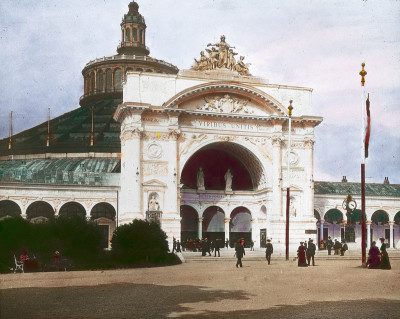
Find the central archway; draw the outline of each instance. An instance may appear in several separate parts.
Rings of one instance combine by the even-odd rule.
[[[251,213],[247,208],[243,207],[236,207],[232,212],[230,216],[230,246],[233,247],[238,240],[243,238],[245,247],[250,247],[250,245],[252,238]]]
[[[207,238],[210,242],[213,241],[215,242],[218,238],[222,242],[224,242],[225,235],[224,222],[225,215],[222,209],[216,206],[211,206],[206,209],[203,214],[203,221],[202,228],[203,238]]]

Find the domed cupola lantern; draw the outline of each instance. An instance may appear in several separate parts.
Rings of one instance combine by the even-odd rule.
[[[138,13],[139,6],[134,0],[128,5],[129,9],[129,13],[125,14],[122,20],[121,25],[122,37],[121,42],[117,49],[118,54],[141,55],[149,55],[150,51],[145,44],[145,37],[146,27],[145,20],[142,15]]]

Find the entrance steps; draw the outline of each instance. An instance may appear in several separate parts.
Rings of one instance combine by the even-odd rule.
[[[211,255],[202,256],[200,252],[196,252],[186,251],[182,252],[183,262],[215,262],[223,260],[226,261],[232,261],[236,260],[235,254],[235,250],[232,248],[224,248],[220,250],[220,257],[214,257],[214,253],[211,253]],[[361,260],[361,250],[355,251],[346,251],[345,256],[335,255],[333,249],[331,255],[328,255],[327,250],[321,250],[316,252],[315,259],[324,260]],[[247,247],[245,250],[246,255],[244,256],[244,260],[251,261],[266,261],[265,254],[265,249],[255,249],[254,251],[250,251]],[[400,249],[388,249],[389,259],[400,259]],[[272,258],[276,260],[285,260],[285,253],[273,252]],[[296,257],[296,252],[290,252],[289,259],[292,260]]]

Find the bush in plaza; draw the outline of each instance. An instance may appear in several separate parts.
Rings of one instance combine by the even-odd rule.
[[[167,236],[166,234],[157,223],[144,221],[145,220],[134,220],[133,222],[118,227],[113,236],[112,241],[112,251],[115,258],[125,264],[129,264],[139,262],[149,262],[154,263],[166,261],[173,257],[168,254],[169,250],[168,247]]]
[[[18,260],[22,249],[26,248],[30,257],[35,256],[38,260],[41,267],[45,267],[53,263],[53,254],[56,250],[61,252],[61,256],[70,260],[71,263],[81,267],[85,267],[97,262],[103,252],[101,244],[101,236],[99,231],[95,224],[78,217],[60,218],[43,223],[33,224],[21,218],[7,218],[0,221],[0,272],[8,271],[14,264],[14,253]]]

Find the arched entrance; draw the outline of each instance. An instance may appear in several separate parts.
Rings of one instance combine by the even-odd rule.
[[[198,238],[198,214],[196,210],[192,207],[187,205],[183,205],[180,209],[181,223],[181,242],[183,243],[188,241],[191,240],[193,241]]]
[[[256,191],[266,191],[266,175],[264,166],[256,155],[245,146],[232,142],[215,142],[204,146],[187,159],[181,172],[181,204],[186,214],[190,215],[184,207],[186,203],[202,206],[203,203],[207,205],[214,202],[214,205],[206,209],[202,216],[202,237],[213,240],[219,238],[223,242],[230,237],[230,245],[239,238],[245,238],[249,245],[251,241],[251,227],[250,223],[251,217],[250,211],[245,207],[241,207],[234,210],[232,217],[224,213],[230,206],[231,201],[245,202],[254,199]],[[256,229],[264,236],[262,241],[265,245],[266,229],[266,207],[264,206],[264,213],[259,215],[264,222]],[[194,212],[191,223],[194,229]]]
[[[250,245],[252,238],[251,215],[250,211],[244,207],[236,207],[232,212],[230,216],[230,234],[229,238],[230,242],[230,246],[233,247],[236,242],[240,239],[244,239],[245,247],[250,247]]]
[[[327,224],[328,232],[328,236],[329,236],[333,239],[338,239],[340,242],[342,237],[341,228],[341,223],[343,223],[343,216],[342,212],[337,209],[330,209],[325,213],[324,218],[324,219]]]
[[[390,238],[390,231],[388,221],[389,223],[389,216],[387,212],[383,210],[377,210],[372,214],[371,219],[372,223],[371,228],[371,241],[376,241],[377,243],[379,242],[379,238],[385,238],[386,242],[390,245],[387,246],[391,247]]]
[[[84,207],[80,204],[76,202],[71,202],[64,204],[61,208],[58,215],[61,217],[71,217],[78,216],[84,218],[86,217],[86,212]]]
[[[4,200],[0,201],[0,218],[3,218],[7,216],[14,217],[21,217],[22,212],[21,211],[20,207],[15,202],[8,200]]]
[[[28,208],[26,213],[27,215],[27,219],[33,222],[37,220],[46,220],[53,219],[55,214],[54,210],[50,204],[46,202],[42,201],[36,201],[38,202],[33,202]]]
[[[91,216],[91,220],[95,221],[100,231],[102,239],[102,248],[108,248],[115,228],[115,222],[116,212],[114,208],[111,204],[102,202],[95,205],[92,209],[90,214]]]
[[[225,235],[224,222],[225,215],[222,209],[216,206],[211,206],[206,209],[203,214],[202,230],[203,238],[207,238],[209,242],[210,241],[216,241],[216,239],[220,239],[220,243],[224,242]]]
[[[182,171],[181,178],[183,185],[183,189],[198,189],[197,178],[198,172],[201,167],[204,174],[204,190],[225,190],[226,186],[225,175],[229,168],[233,174],[232,183],[232,190],[253,190],[255,175],[252,179],[251,172],[247,169],[252,166],[246,166],[238,156],[243,153],[245,149],[238,145],[225,142],[220,143],[214,143],[206,146],[194,154],[188,161]],[[255,156],[252,154],[253,160],[255,160]],[[254,167],[254,163],[251,165]],[[250,154],[247,150],[245,151]]]

